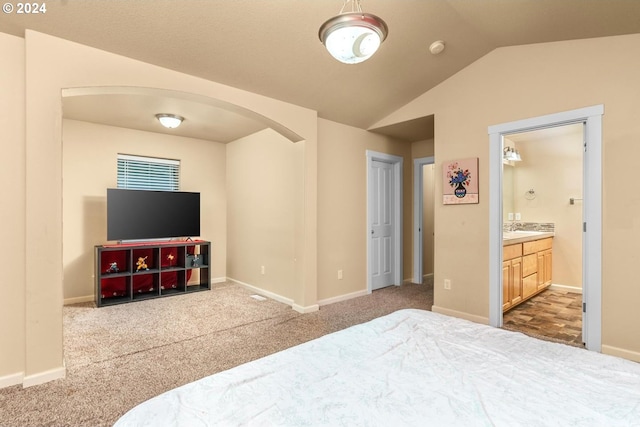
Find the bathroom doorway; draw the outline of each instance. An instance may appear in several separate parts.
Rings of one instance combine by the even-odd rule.
[[[503,264],[507,275],[512,264],[522,266],[521,277],[528,276],[510,285],[525,287],[517,290],[504,287],[503,303],[506,307],[503,316],[503,328],[518,331],[544,339],[561,342],[576,346],[582,346],[582,232],[584,128],[583,122],[505,135],[503,139],[503,154],[502,210],[504,247],[503,252]],[[513,254],[513,250],[507,250],[518,246],[509,245],[509,241],[522,241],[524,235],[533,240],[545,235],[549,248],[534,254],[526,250],[545,240],[534,240],[527,244],[523,253],[512,260],[505,259],[506,254]],[[512,305],[508,293],[514,293],[516,297]],[[532,280],[539,284],[534,288],[530,285]],[[547,233],[554,236],[549,241]],[[548,274],[548,279],[543,278],[542,274]]]
[[[600,352],[602,345],[601,337],[602,333],[602,144],[602,118],[604,111],[604,105],[596,105],[588,107],[494,125],[488,127],[489,141],[489,276],[489,324],[496,327],[503,326],[503,253],[502,188],[503,179],[502,170],[504,137],[508,135],[571,124],[582,124],[584,128],[583,187],[582,214],[582,292],[582,336],[587,349]]]

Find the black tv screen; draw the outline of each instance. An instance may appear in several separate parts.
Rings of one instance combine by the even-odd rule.
[[[129,240],[160,239],[179,237],[194,237],[200,235],[200,193],[186,192],[137,190],[125,189],[107,189],[107,241]]]

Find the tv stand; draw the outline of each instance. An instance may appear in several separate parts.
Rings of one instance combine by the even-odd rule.
[[[130,244],[126,243],[95,246],[95,300],[98,307],[186,293],[211,289],[210,262],[210,242],[201,240],[190,240],[186,241],[155,242]]]

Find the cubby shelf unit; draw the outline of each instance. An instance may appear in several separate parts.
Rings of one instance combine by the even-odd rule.
[[[95,246],[95,267],[96,305],[99,307],[161,297],[211,289],[210,256],[210,242],[198,240],[126,244],[102,245]]]

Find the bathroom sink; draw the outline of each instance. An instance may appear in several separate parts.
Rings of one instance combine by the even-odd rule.
[[[517,231],[504,232],[503,234],[503,238],[517,238],[522,237],[533,236],[541,234],[542,232],[533,231],[529,231],[515,230]]]
[[[538,238],[551,237],[555,234],[552,232],[530,231],[516,230],[518,231],[503,232],[503,241],[514,241],[517,239],[518,241],[533,240]]]

